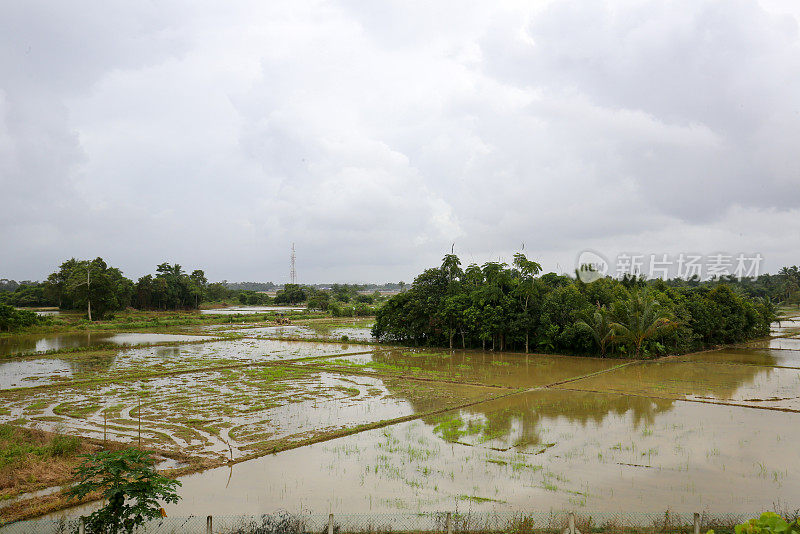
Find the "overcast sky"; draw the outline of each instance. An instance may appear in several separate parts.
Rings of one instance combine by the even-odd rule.
[[[429,1],[96,1],[6,0],[0,3],[0,278],[42,279],[68,257],[102,257],[134,280],[164,261],[204,269],[211,280],[287,281],[291,242],[296,243],[300,282],[409,281],[423,268],[437,264],[452,245],[465,263],[506,260],[522,246],[548,270],[572,271],[579,251],[590,248],[612,258],[621,251],[645,254],[760,253],[769,272],[800,260],[800,1],[595,0],[439,2]]]

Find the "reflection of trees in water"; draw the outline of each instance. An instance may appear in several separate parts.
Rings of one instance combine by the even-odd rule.
[[[14,336],[10,337],[0,337],[0,356],[3,356],[25,352],[35,352],[36,350],[37,343],[41,338],[41,336]]]
[[[376,352],[371,356],[375,363],[390,366],[400,372],[407,370],[420,374],[435,377],[445,376],[451,379],[522,388],[540,386],[557,382],[573,377],[592,373],[609,368],[619,362],[591,358],[584,358],[569,356],[535,356],[507,353],[496,353],[476,351],[449,351],[433,349],[415,352],[396,350]]]
[[[662,396],[694,396],[731,399],[741,387],[751,384],[761,375],[768,375],[775,370],[769,366],[776,365],[776,359],[767,352],[759,356],[759,365],[740,364],[730,359],[731,363],[710,363],[706,361],[668,361],[629,366],[574,383],[574,387],[603,391],[625,391]]]
[[[633,429],[652,424],[658,414],[669,411],[675,401],[640,397],[557,390],[534,391],[466,408],[467,412],[485,417],[487,424],[482,436],[502,438],[507,437],[515,430],[520,433],[517,443],[535,445],[541,443],[540,430],[547,425],[547,420],[565,418],[574,424],[585,426],[590,423],[601,424],[609,415],[624,416],[627,412],[631,414]]]
[[[181,348],[178,346],[159,346],[155,348],[155,356],[161,359],[176,359],[180,357],[181,352]]]
[[[87,332],[83,333],[32,335],[13,336],[0,338],[0,356],[12,354],[42,352],[61,349],[83,347],[104,342],[114,334],[106,333],[95,333]]]
[[[519,434],[517,444],[541,445],[542,439],[539,434],[548,421],[563,417],[573,423],[585,426],[590,423],[600,424],[611,415],[620,417],[629,413],[633,431],[654,424],[657,415],[671,411],[675,400],[617,394],[613,390],[650,388],[653,395],[666,396],[677,391],[679,395],[712,396],[718,398],[729,398],[743,385],[753,382],[762,373],[770,373],[772,369],[753,365],[733,365],[686,362],[638,364],[625,367],[584,380],[574,382],[571,386],[610,393],[551,389],[527,392],[470,406],[464,409],[466,413],[483,418],[485,422],[480,431],[480,438],[508,439],[515,432]],[[399,350],[373,356],[375,360],[396,365],[440,370],[458,364],[442,361],[450,358],[433,357],[429,358],[403,356]],[[412,397],[406,396],[401,384],[385,381],[387,388],[398,397],[404,398],[418,411],[425,411],[427,407]],[[426,424],[435,425],[442,421],[440,417],[424,418]],[[501,366],[497,372],[505,377],[509,370]],[[455,354],[452,359],[456,362],[463,361],[463,355]],[[764,363],[775,362],[771,356],[765,356]],[[468,423],[464,421],[461,430],[468,431]]]

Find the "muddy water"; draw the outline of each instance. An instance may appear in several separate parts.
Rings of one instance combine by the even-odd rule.
[[[301,440],[342,429],[488,399],[498,395],[497,389],[453,384],[443,384],[326,373],[307,368],[261,366],[186,373],[136,381],[102,384],[77,384],[35,391],[0,391],[3,410],[0,414],[0,422],[14,421],[19,424],[101,438],[105,427],[109,438],[123,442],[138,440],[140,413],[142,444],[170,450],[191,449],[194,454],[213,456],[221,454],[237,457],[254,450],[268,450],[281,442]]]
[[[316,366],[341,369],[360,369],[379,373],[456,381],[513,388],[528,388],[542,386],[609,369],[624,364],[626,360],[549,355],[530,355],[473,351],[463,351],[394,349],[390,350],[377,350],[368,354],[308,362]]]
[[[43,352],[68,348],[78,348],[111,343],[121,345],[149,344],[188,341],[193,341],[212,338],[196,336],[152,333],[101,333],[85,332],[81,333],[27,335],[4,337],[0,338],[0,357],[21,353],[30,353]]]
[[[257,327],[228,327],[222,328],[214,327],[208,331],[235,332],[248,337],[279,338],[313,338],[339,340],[344,336],[351,340],[360,340],[369,341],[374,339],[371,333],[371,326],[326,325],[312,323],[307,325],[292,325]]]
[[[800,333],[800,319],[796,318],[790,318],[777,321],[771,325],[771,333],[774,335],[781,335],[789,333]]]
[[[330,344],[249,339],[229,340],[216,340],[195,336],[166,336],[160,339],[183,338],[209,341],[205,343],[193,343],[172,345],[125,348],[115,352],[102,351],[97,353],[85,352],[60,354],[56,356],[26,356],[16,361],[0,363],[0,389],[16,388],[43,385],[73,379],[105,378],[124,379],[135,375],[194,370],[212,367],[335,355],[363,350],[364,347],[345,344]],[[119,333],[120,337],[129,335]]]
[[[538,510],[665,511],[757,512],[800,496],[800,414],[769,409],[800,409],[800,369],[794,367],[792,350],[739,349],[622,366],[616,360],[453,351],[376,350],[363,354],[292,363],[277,375],[274,366],[195,373],[143,381],[142,418],[146,444],[167,448],[190,449],[202,454],[224,454],[230,442],[234,456],[364,423],[457,406],[452,411],[295,449],[183,478],[180,504],[166,507],[170,516],[242,514],[258,514],[282,509],[323,513],[457,510]],[[40,424],[62,424],[79,433],[97,434],[101,429],[100,404],[117,403],[114,422],[122,439],[133,439],[138,398],[129,383],[99,388],[64,388],[31,396],[1,395],[9,413],[0,419],[25,417]],[[492,395],[569,380],[567,384],[486,400]],[[444,377],[497,388],[445,383]]]
[[[0,389],[6,389],[18,387],[26,387],[51,382],[60,378],[66,379],[72,376],[72,369],[68,362],[58,359],[43,359],[32,361],[13,361],[0,363]]]
[[[681,356],[669,359],[676,361],[683,361],[706,362],[724,364],[742,364],[783,367],[800,368],[800,350],[778,350],[742,348],[743,349],[728,349]]]
[[[614,395],[560,392],[534,392],[459,412],[459,418],[490,429],[490,441],[482,432],[464,437],[458,444],[443,440],[435,421],[414,421],[321,443],[182,478],[181,503],[165,507],[170,516],[217,514],[258,514],[278,510],[352,513],[453,510],[542,510],[555,509],[662,512],[668,508],[679,513],[700,510],[753,513],[800,494],[800,471],[796,449],[800,426],[787,423],[785,414],[677,401],[650,403]]]
[[[703,361],[694,362],[662,361],[628,366],[609,373],[572,382],[562,387],[572,389],[615,392],[658,397],[694,399],[800,411],[800,369],[761,366],[711,363]]]
[[[778,350],[796,350],[800,351],[800,337],[783,337],[781,338],[774,338],[767,340],[763,340],[750,343],[747,344],[748,347],[759,348],[768,348]]]

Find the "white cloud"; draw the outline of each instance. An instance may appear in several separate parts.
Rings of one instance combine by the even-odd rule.
[[[794,2],[686,0],[664,3],[653,0],[513,2],[231,2],[221,6],[176,1],[155,4],[97,3],[11,3],[0,8],[0,186],[5,200],[0,219],[0,276],[41,279],[66,257],[101,255],[135,277],[165,260],[206,269],[211,278],[286,280],[289,246],[296,241],[302,281],[410,280],[419,270],[438,261],[454,241],[467,262],[508,257],[522,243],[549,268],[569,270],[579,249],[712,252],[724,248],[764,253],[769,269],[797,261],[796,212],[800,195],[800,126],[798,10]]]

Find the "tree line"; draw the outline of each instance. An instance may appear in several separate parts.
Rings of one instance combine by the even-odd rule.
[[[63,310],[85,310],[89,320],[102,319],[112,312],[130,307],[143,310],[168,310],[197,309],[203,302],[236,302],[247,305],[294,305],[307,302],[310,309],[327,311],[334,315],[371,315],[376,296],[359,294],[361,286],[352,284],[333,284],[329,290],[321,290],[313,286],[287,284],[273,297],[249,288],[276,287],[273,283],[259,284],[254,282],[231,284],[226,281],[209,283],[203,270],[198,269],[188,272],[179,264],[162,263],[156,266],[155,273],[142,276],[135,282],[125,277],[120,269],[108,265],[101,257],[91,260],[80,260],[73,258],[66,261],[43,282],[18,282],[6,279],[0,280],[0,303],[7,305],[0,323],[0,329],[9,330],[37,323],[32,312],[14,311],[14,307],[56,306]]]
[[[774,318],[774,306],[768,298],[753,297],[740,287],[717,281],[689,285],[659,280],[650,281],[630,276],[620,280],[607,277],[586,284],[578,278],[550,273],[540,275],[541,265],[517,253],[511,266],[498,262],[488,262],[481,266],[473,264],[462,270],[458,256],[448,253],[439,267],[427,269],[416,278],[410,289],[391,298],[378,310],[372,335],[381,340],[419,345],[567,353],[641,357],[656,354],[685,352],[712,345],[739,342],[766,335]]]

